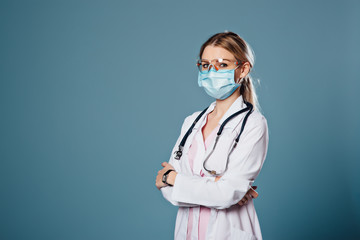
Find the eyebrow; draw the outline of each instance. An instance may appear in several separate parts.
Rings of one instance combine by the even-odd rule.
[[[218,59],[227,60],[228,61],[232,61],[232,60],[221,58],[216,58]],[[208,61],[210,60],[207,59],[201,59],[201,61],[205,61],[203,60]],[[214,58],[213,60],[215,60]]]

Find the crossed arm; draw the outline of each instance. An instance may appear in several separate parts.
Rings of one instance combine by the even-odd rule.
[[[158,174],[156,178],[156,186],[160,191],[160,188],[167,186],[169,186],[168,185],[162,182],[162,177],[165,172],[170,169],[174,169],[175,170],[172,165],[166,162],[163,162],[162,165],[164,167],[162,170],[158,171]],[[258,197],[258,193],[255,191],[257,188],[257,186],[253,186],[255,187],[250,188],[246,194],[244,196],[237,204],[238,204],[241,206],[246,204],[251,198],[255,198]],[[176,171],[171,171],[168,176],[167,181],[169,184],[173,185],[175,184],[175,180],[177,173]],[[216,183],[219,179],[220,181],[221,176],[217,176],[215,179],[215,181]]]
[[[171,157],[169,163],[165,162],[162,163],[163,169],[159,170],[156,180],[156,185],[161,191],[164,197],[174,205],[191,207],[201,205],[212,208],[221,209],[227,208],[235,204],[243,205],[252,196],[256,197],[257,193],[253,191],[251,186],[261,169],[266,156],[268,141],[268,135],[266,119],[260,116],[249,122],[238,145],[234,150],[232,154],[232,161],[229,161],[228,169],[223,176],[215,178],[211,176],[203,177],[187,175],[185,173],[173,171],[169,173],[167,182],[175,186],[172,187],[162,182],[162,175],[169,169],[178,169],[173,167],[173,160]],[[179,143],[177,142],[176,147]]]

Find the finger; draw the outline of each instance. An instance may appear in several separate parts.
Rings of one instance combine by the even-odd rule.
[[[161,164],[164,168],[167,164],[167,162],[164,162]]]
[[[254,190],[251,190],[250,192],[253,198],[257,198],[259,194]]]
[[[247,194],[246,196],[248,201],[250,201],[252,199],[252,195],[251,194]]]
[[[257,188],[257,186],[252,186],[252,187],[255,191]]]
[[[240,206],[245,205],[248,200],[246,197],[246,194],[238,203]]]

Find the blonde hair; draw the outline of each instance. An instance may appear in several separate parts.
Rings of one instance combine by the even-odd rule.
[[[243,62],[249,62],[250,66],[249,72],[244,78],[242,84],[240,88],[240,93],[243,97],[245,101],[249,102],[256,108],[260,108],[257,97],[253,82],[252,76],[250,74],[255,62],[255,55],[252,49],[248,43],[237,34],[229,31],[224,32],[215,34],[208,39],[200,48],[199,58],[201,59],[204,49],[209,45],[223,48],[232,53],[237,60]]]

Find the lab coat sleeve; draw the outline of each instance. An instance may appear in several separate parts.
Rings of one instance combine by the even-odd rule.
[[[243,198],[258,175],[264,163],[267,151],[268,143],[268,131],[266,119],[260,114],[252,119],[250,117],[238,144],[230,156],[228,167],[227,171],[223,175],[220,180],[215,182],[212,178],[207,178],[196,176],[185,175],[181,172],[177,174],[172,191],[172,201],[201,205],[211,208],[224,209],[236,204]]]
[[[196,204],[185,203],[183,202],[174,200],[172,197],[173,187],[171,186],[167,186],[160,188],[160,189],[164,198],[168,201],[175,206],[184,207],[190,207],[199,206]],[[177,168],[177,164],[174,164],[174,160],[173,155],[176,150],[178,150],[178,147],[181,141],[187,130],[185,127],[187,124],[188,119],[189,121],[190,116],[188,116],[184,121],[182,125],[181,132],[181,133],[176,142],[171,152],[170,158],[168,162],[174,167],[176,172],[179,172],[179,169]]]

